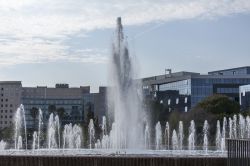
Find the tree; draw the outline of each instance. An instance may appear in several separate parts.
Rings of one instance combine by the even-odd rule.
[[[232,100],[228,97],[224,95],[221,95],[217,94],[215,95],[209,96],[199,103],[198,103],[197,107],[206,111],[213,114],[220,116],[230,116],[234,114],[236,114],[240,112],[240,106],[237,102]]]
[[[56,106],[54,105],[50,105],[49,104],[48,109],[49,114],[54,113],[56,110]]]
[[[63,119],[65,115],[65,109],[62,107],[61,107],[56,110],[56,111],[60,119]]]

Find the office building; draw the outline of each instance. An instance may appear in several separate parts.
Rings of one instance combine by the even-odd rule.
[[[13,123],[13,121],[16,110],[19,106],[21,102],[21,94],[22,88],[21,81],[0,81],[0,128],[4,128],[12,125]]]
[[[250,84],[250,67],[242,67],[238,68],[214,71],[204,75],[204,74],[188,72],[182,72],[172,73],[171,71],[167,74],[158,76],[150,77],[142,79],[144,93],[147,98],[151,98],[155,96],[160,92],[162,97],[156,99],[162,101],[166,106],[169,103],[174,103],[174,101],[178,101],[183,104],[183,100],[189,100],[186,102],[188,105],[184,104],[181,109],[186,111],[194,106],[205,98],[211,95],[216,94],[222,94],[226,95],[233,100],[239,102],[239,87],[242,85]],[[169,91],[178,91],[173,95],[169,95]],[[174,107],[177,108],[178,104]],[[164,103],[167,101],[168,103]]]

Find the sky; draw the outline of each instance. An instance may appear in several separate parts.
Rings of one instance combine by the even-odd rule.
[[[171,68],[173,72],[182,71],[188,71],[204,73],[210,71],[242,66],[249,66],[250,58],[250,0],[127,0],[120,1],[114,0],[76,0],[72,1],[66,0],[0,0],[0,81],[11,80],[20,80],[24,86],[53,86],[57,83],[68,83],[72,86],[91,86],[92,93],[98,91],[98,86],[107,86],[108,64],[111,54],[111,44],[117,17],[121,16],[125,33],[129,42],[130,55],[136,57],[140,77],[145,77],[164,74],[165,68]]]

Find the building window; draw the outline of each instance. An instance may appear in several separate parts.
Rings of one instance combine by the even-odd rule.
[[[8,104],[5,104],[5,107],[8,107]]]
[[[10,103],[10,107],[13,107],[12,103],[11,105]]]
[[[12,113],[12,110],[10,110],[10,113]]]
[[[187,103],[187,99],[188,101],[187,97],[185,97],[185,101],[183,102]]]
[[[9,117],[10,118],[12,118],[11,114]]]
[[[3,99],[1,99],[1,102],[3,102]]]
[[[6,118],[7,118],[6,114],[5,117]]]
[[[8,102],[8,99],[5,99],[6,102]]]
[[[1,88],[1,90],[4,90],[4,88]]]
[[[5,110],[5,114],[6,113],[9,111]]]
[[[188,107],[186,105],[185,107],[185,112],[187,112],[188,111]]]
[[[179,104],[179,98],[176,98],[176,104]]]
[[[7,124],[7,121],[5,121],[5,124]]]

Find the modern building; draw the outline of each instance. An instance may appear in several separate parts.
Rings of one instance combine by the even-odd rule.
[[[239,93],[240,102],[241,110],[250,110],[250,85],[243,85],[245,86],[240,86]]]
[[[21,81],[0,81],[0,129],[3,128],[7,127],[13,124],[13,121],[14,115],[21,102],[21,94],[22,88]]]
[[[144,95],[149,98],[153,96],[155,97],[159,92],[163,94],[161,94],[161,98],[156,99],[162,101],[163,104],[168,105],[168,103],[180,103],[183,110],[187,111],[186,108],[190,109],[205,98],[211,95],[216,94],[222,94],[226,95],[232,99],[239,102],[239,87],[242,85],[250,84],[250,67],[242,67],[238,68],[214,71],[204,75],[199,73],[187,72],[182,72],[172,73],[170,69],[168,74],[146,78],[142,79]],[[178,92],[176,93],[180,95],[169,95],[169,90]],[[184,102],[184,106],[182,100],[189,100]],[[175,109],[180,105],[176,104]],[[178,100],[180,102],[174,102]],[[167,104],[165,103],[167,100]]]
[[[47,121],[51,113],[58,114],[63,124],[72,123],[82,123],[84,120],[83,98],[82,95],[90,93],[90,86],[77,88],[75,87],[70,88],[68,84],[56,84],[55,88],[51,87],[24,87],[22,91],[22,102],[25,108],[26,114],[27,127],[30,128],[34,127],[38,120],[37,115],[33,113],[33,109],[36,113],[39,108],[43,111],[43,117],[45,121]]]
[[[55,87],[40,86],[34,87],[22,87],[21,81],[0,81],[0,129],[11,126],[14,121],[14,116],[17,109],[22,103],[25,109],[26,119],[27,128],[37,128],[38,120],[38,110],[41,109],[43,113],[43,120],[46,126],[49,116],[52,112],[59,115],[62,124],[75,123],[83,123],[85,119],[85,115],[88,109],[94,112],[95,117],[101,118],[106,112],[106,87],[100,87],[98,93],[90,93],[90,86],[71,87],[67,84],[56,84]]]

